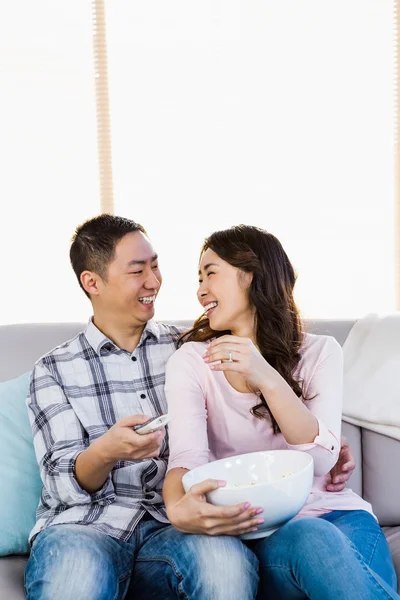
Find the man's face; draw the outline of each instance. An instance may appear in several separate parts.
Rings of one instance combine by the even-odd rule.
[[[95,300],[95,304],[104,312],[109,312],[113,321],[120,320],[127,325],[139,326],[144,324],[154,316],[154,305],[156,296],[160,288],[162,280],[158,265],[158,258],[148,238],[140,232],[126,234],[119,242],[116,247],[114,260],[108,265],[107,281],[98,281],[98,295]]]

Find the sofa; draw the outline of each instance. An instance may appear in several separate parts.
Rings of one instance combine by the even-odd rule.
[[[343,422],[343,432],[350,442],[357,465],[348,485],[371,503],[388,540],[398,576],[400,582],[400,479],[395,468],[400,464],[400,442],[380,434]],[[81,323],[51,323],[49,324],[20,324],[0,326],[0,381],[7,381],[31,370],[35,360],[58,344],[72,337],[86,326]],[[0,557],[0,600],[21,600],[25,598],[23,580],[27,556],[14,556]],[[305,328],[311,333],[333,335],[342,345],[355,321],[354,320],[305,320]],[[184,321],[178,324],[191,324]]]

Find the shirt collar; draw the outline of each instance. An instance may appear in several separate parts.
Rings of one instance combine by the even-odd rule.
[[[117,348],[116,344],[100,331],[95,325],[93,321],[93,317],[91,317],[85,330],[85,336],[90,345],[96,353],[100,356],[102,348],[107,345],[111,345],[113,348]],[[140,340],[138,346],[150,336],[159,341],[160,337],[160,332],[158,322],[151,320],[147,322],[147,323]]]
[[[149,337],[152,337],[158,341],[160,340],[160,329],[159,325],[156,321],[152,320],[149,320],[146,325],[146,326],[142,335],[142,339],[145,339]]]

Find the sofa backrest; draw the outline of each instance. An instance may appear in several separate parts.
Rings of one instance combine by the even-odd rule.
[[[36,360],[56,346],[73,337],[85,328],[85,323],[74,322],[70,323],[35,323],[4,325],[0,327],[0,381],[11,379],[31,369]],[[333,335],[342,345],[354,322],[350,320],[305,320],[306,329],[315,333]],[[193,321],[173,321],[177,324],[190,327]]]
[[[29,323],[25,324],[16,324],[0,326],[0,382],[17,377],[23,373],[31,370],[36,360],[56,346],[72,338],[86,327],[84,323]]]
[[[400,462],[400,443],[382,435],[343,423],[343,432],[349,440],[357,465],[350,481],[350,487],[371,502],[382,525],[400,525],[400,506],[398,502],[400,495],[400,480],[395,474]],[[0,381],[8,380],[32,369],[34,361],[57,345],[73,337],[85,327],[84,323],[31,323],[0,326]],[[305,320],[305,329],[313,333],[333,335],[342,345],[355,321],[351,320]],[[175,321],[176,324],[190,326],[192,321]]]

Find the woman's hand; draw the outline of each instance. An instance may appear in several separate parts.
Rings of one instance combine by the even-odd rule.
[[[210,365],[210,369],[217,371],[230,371],[240,373],[246,380],[251,389],[257,393],[261,388],[273,383],[280,377],[276,370],[265,360],[251,339],[247,338],[230,335],[225,335],[211,341],[203,357],[204,361]]]
[[[193,486],[179,501],[172,505],[167,505],[167,516],[173,526],[181,532],[194,534],[219,535],[230,535],[234,536],[255,531],[257,530],[257,526],[264,522],[264,518],[256,517],[263,512],[260,507],[250,508],[250,503],[243,503],[238,505],[226,507],[215,506],[207,502],[206,493],[224,486],[225,482],[210,479]]]

